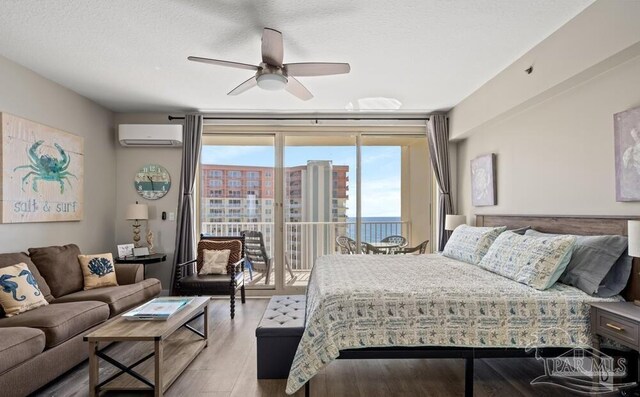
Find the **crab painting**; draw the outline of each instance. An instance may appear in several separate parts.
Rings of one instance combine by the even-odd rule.
[[[14,168],[14,172],[19,169],[27,169],[31,170],[22,179],[22,190],[30,177],[31,179],[32,190],[38,193],[38,181],[50,181],[59,183],[60,187],[60,194],[64,193],[64,182],[66,181],[70,187],[69,177],[78,178],[67,170],[70,164],[70,157],[60,145],[54,142],[54,144],[61,158],[54,157],[48,154],[40,154],[39,148],[45,141],[39,140],[32,145],[27,151],[30,164],[18,166]]]

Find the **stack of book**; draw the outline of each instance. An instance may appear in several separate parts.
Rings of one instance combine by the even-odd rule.
[[[168,297],[159,297],[161,298],[156,298],[124,314],[123,317],[128,320],[150,320],[163,321],[168,319],[178,312],[192,301],[192,298]]]

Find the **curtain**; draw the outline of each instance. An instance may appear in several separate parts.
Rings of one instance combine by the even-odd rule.
[[[445,216],[449,214],[453,214],[453,206],[450,187],[451,183],[450,178],[450,170],[448,145],[449,139],[449,135],[446,115],[442,114],[435,114],[430,116],[427,126],[427,137],[430,157],[437,184],[439,189],[439,196],[437,209],[438,213],[438,222],[437,226],[438,236],[437,250],[442,252],[451,232],[445,230]]]
[[[191,260],[195,258],[195,246],[196,242],[195,229],[194,193],[196,174],[200,156],[203,124],[203,116],[198,114],[187,114],[185,118],[183,132],[183,141],[179,197],[174,258],[171,285],[171,294],[174,293],[176,277],[177,265]]]

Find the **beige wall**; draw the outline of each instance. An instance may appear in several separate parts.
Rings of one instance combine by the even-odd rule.
[[[157,252],[163,252],[167,254],[167,261],[161,263],[146,265],[147,277],[154,277],[160,279],[164,290],[168,290],[170,285],[176,230],[176,221],[169,221],[169,213],[172,212],[177,215],[181,162],[181,148],[135,148],[123,147],[116,143],[117,177],[115,204],[115,238],[117,244],[131,243],[133,235],[132,221],[125,220],[125,216],[127,205],[137,202],[149,205],[149,219],[146,226],[143,221],[141,244],[146,245],[145,236],[149,227],[154,234],[154,247]],[[136,173],[142,166],[151,163],[160,164],[167,169],[171,177],[171,187],[169,191],[163,198],[156,200],[146,200],[139,196],[134,187],[133,181]],[[114,122],[115,130],[119,124],[168,124],[167,114],[116,114]],[[162,221],[161,216],[162,211],[167,211],[167,220]],[[116,137],[113,142],[118,142]]]
[[[115,149],[112,124],[113,115],[110,111],[71,91],[5,58],[0,57],[0,112],[6,112],[74,134],[84,137],[85,168],[84,173],[84,220],[77,222],[60,222],[0,225],[0,252],[10,252],[24,250],[30,247],[75,243],[86,253],[113,252],[115,248],[113,215],[115,211],[116,185]]]
[[[598,0],[531,50],[454,107],[450,114],[450,135],[452,139],[461,139],[475,134],[478,128],[486,129],[503,120],[551,98],[606,71],[620,63],[640,55],[640,1],[620,0]],[[533,73],[529,75],[524,70],[533,65]]]
[[[458,144],[458,197],[459,212],[468,215],[479,213],[520,214],[640,215],[640,203],[620,203],[615,200],[613,114],[640,105],[640,57],[636,57],[592,79],[513,116],[499,119],[491,127],[479,128],[467,139]],[[469,161],[477,156],[486,153],[497,153],[498,206],[473,208],[471,202]]]

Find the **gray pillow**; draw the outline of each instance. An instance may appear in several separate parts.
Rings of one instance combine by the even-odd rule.
[[[531,226],[526,226],[524,227],[523,227],[515,229],[507,229],[510,231],[517,234],[521,235],[525,235],[526,231],[531,229]]]
[[[605,235],[601,236],[578,236],[571,259],[565,271],[559,279],[562,283],[574,286],[591,295],[602,297],[610,297],[619,294],[625,287],[631,272],[632,258],[627,255],[628,238],[624,236],[612,235]],[[554,234],[542,233],[531,229],[526,231],[525,236],[549,236]]]

